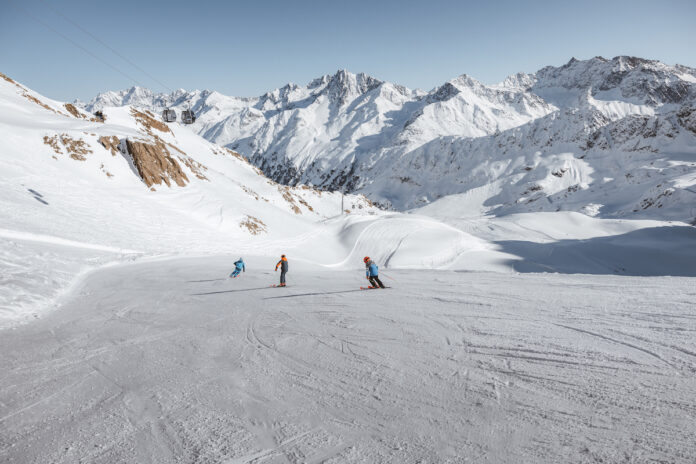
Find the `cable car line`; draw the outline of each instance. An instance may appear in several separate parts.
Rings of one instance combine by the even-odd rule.
[[[30,13],[24,8],[16,4],[14,0],[8,0],[13,7],[44,27],[83,51],[98,61],[104,64],[136,84],[137,86],[145,88],[147,87],[141,83],[136,79],[110,63],[72,39]],[[44,0],[40,0],[43,3],[74,26],[116,55],[166,89],[173,93],[174,91],[149,73],[108,45],[75,22],[50,5]],[[188,101],[186,109],[182,111],[181,119],[184,124],[193,124],[196,120],[196,116],[194,111],[190,109]],[[162,111],[162,119],[166,122],[172,122],[176,121],[176,111],[167,107]]]
[[[50,8],[68,22],[90,37],[136,69],[151,79],[165,89],[171,93],[175,92],[172,89],[132,61],[104,42],[96,36],[62,13],[51,5],[45,0],[39,0],[44,4]]]
[[[33,20],[72,44],[86,53],[98,61],[104,64],[141,87],[146,87],[136,79],[116,67],[73,40],[60,32],[43,21],[37,18],[31,14],[12,0],[8,0],[15,8]]]

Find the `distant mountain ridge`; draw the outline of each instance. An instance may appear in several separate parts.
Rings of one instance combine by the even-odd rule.
[[[363,193],[383,205],[401,210],[426,205],[447,195],[468,194],[469,213],[498,213],[537,210],[572,210],[610,217],[653,216],[687,220],[695,215],[683,205],[696,189],[692,162],[696,147],[696,69],[633,57],[621,56],[613,58],[572,59],[561,67],[548,66],[532,74],[518,73],[495,85],[485,85],[464,74],[426,92],[343,70],[315,79],[305,86],[290,84],[255,98],[228,97],[213,91],[177,91],[167,96],[138,88],[100,94],[83,106],[91,111],[104,107],[128,104],[156,110],[168,105],[180,109],[189,103],[199,117],[193,129],[208,140],[243,153],[270,178],[289,185],[310,184],[325,189]]]

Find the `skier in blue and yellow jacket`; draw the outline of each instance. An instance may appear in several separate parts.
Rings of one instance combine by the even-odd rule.
[[[366,267],[366,276],[370,284],[371,288],[385,288],[378,276],[378,267],[375,262],[367,256],[363,260]]]

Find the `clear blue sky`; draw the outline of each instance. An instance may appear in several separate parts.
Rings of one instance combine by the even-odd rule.
[[[486,83],[494,83],[517,71],[533,72],[545,65],[561,65],[573,57],[633,55],[696,67],[696,0],[510,1],[362,1],[249,0],[244,2],[195,0],[190,1],[0,0],[0,71],[47,96],[60,100],[87,99],[101,91],[126,88],[135,84],[29,17],[25,11],[156,91],[164,91],[161,86],[73,26],[50,8],[49,4],[171,88],[210,89],[237,96],[255,96],[290,82],[305,84],[313,78],[345,68],[353,72],[365,72],[378,78],[427,90],[464,72]]]

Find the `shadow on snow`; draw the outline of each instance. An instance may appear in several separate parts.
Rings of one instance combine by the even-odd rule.
[[[287,295],[271,297],[264,298],[264,300],[272,299],[289,298],[307,296],[316,296],[347,293],[357,292],[364,291],[362,290],[359,289],[355,290],[336,291],[332,292],[319,292]]]
[[[510,260],[509,264],[518,272],[552,272],[572,274],[611,274],[633,276],[696,276],[696,228],[684,226],[666,226],[641,229],[624,234],[579,240],[561,240],[556,242],[542,243],[523,241],[498,241],[501,251],[521,257],[521,260]]]
[[[226,290],[210,292],[201,293],[197,293],[191,294],[194,296],[200,296],[218,294],[219,294],[242,292],[260,290],[272,288],[268,286],[265,287],[252,288],[240,289]]]

